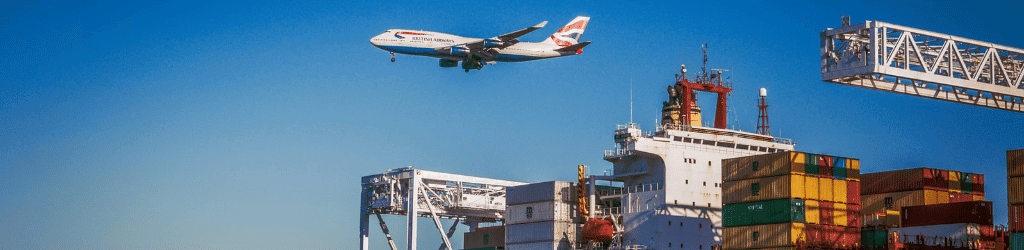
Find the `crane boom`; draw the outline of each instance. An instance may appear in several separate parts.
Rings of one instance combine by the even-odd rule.
[[[821,75],[823,81],[866,88],[1024,113],[1024,49],[1006,46],[898,25],[877,21],[869,21],[850,26],[845,18],[843,27],[821,32]]]

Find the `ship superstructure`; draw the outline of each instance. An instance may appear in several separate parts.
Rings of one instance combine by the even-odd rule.
[[[724,113],[716,114],[716,128],[700,126],[700,109],[695,106],[695,90],[719,89],[719,104],[718,112],[725,112],[723,94],[731,90],[726,82],[722,81],[720,75],[699,75],[692,81],[685,79],[685,65],[681,76],[677,76],[677,83],[669,88],[669,101],[663,105],[663,122],[653,131],[644,131],[635,123],[620,125],[614,134],[616,148],[605,152],[604,159],[614,164],[612,175],[591,176],[591,190],[595,190],[595,181],[608,181],[620,184],[622,188],[604,188],[597,192],[596,203],[592,205],[592,218],[608,218],[618,222],[616,248],[646,249],[712,249],[722,243],[722,180],[721,163],[723,159],[793,150],[795,145],[790,140],[724,128]]]

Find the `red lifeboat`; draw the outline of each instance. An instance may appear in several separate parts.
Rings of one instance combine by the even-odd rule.
[[[612,240],[615,231],[612,222],[605,220],[601,219],[591,218],[585,224],[583,228],[583,240],[605,241]]]

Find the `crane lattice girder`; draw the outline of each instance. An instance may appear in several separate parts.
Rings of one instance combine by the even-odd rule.
[[[375,214],[407,215],[407,249],[416,250],[417,223],[414,217],[424,217],[433,218],[439,232],[447,242],[447,238],[438,218],[462,220],[474,227],[479,222],[491,222],[504,219],[506,191],[508,187],[523,185],[528,183],[516,182],[414,169],[408,168],[393,169],[381,174],[366,176],[361,178],[360,225],[360,249],[367,250],[369,243],[369,215]],[[451,243],[445,243],[444,247],[449,248]],[[382,223],[382,229],[386,228]]]
[[[852,25],[824,31],[821,37],[821,64],[822,80],[830,82],[968,104],[1020,112],[1024,111],[1024,49],[1016,48],[876,21],[868,21],[862,24]]]

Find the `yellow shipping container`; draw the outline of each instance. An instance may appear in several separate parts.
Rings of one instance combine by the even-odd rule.
[[[728,181],[723,183],[723,191],[722,202],[726,204],[779,199],[806,199],[804,187],[805,176],[799,175],[784,175],[780,176],[758,178],[735,181]]]
[[[833,221],[834,225],[841,226],[847,226],[848,220],[847,204],[839,203],[833,203]]]
[[[821,224],[820,217],[821,214],[820,209],[820,205],[819,201],[813,200],[805,200],[805,219],[807,223],[814,224]]]
[[[833,196],[834,202],[841,203],[848,203],[847,198],[847,192],[848,186],[846,180],[836,179],[832,179],[833,187]]]
[[[776,224],[757,225],[737,227],[727,227],[722,230],[723,245],[722,248],[726,250],[740,249],[786,247],[795,246],[798,241],[806,242],[806,234],[805,232],[806,224],[802,223],[782,223]]]
[[[924,193],[925,205],[930,205],[937,204],[938,198],[938,191],[932,190],[924,190]],[[947,199],[948,201],[948,197],[947,195]]]
[[[985,200],[984,195],[973,195],[973,200],[976,201],[983,201]]]
[[[819,188],[820,178],[815,177],[811,176],[806,176],[804,184],[806,198],[809,200],[820,200],[820,192]]]
[[[1009,177],[1008,186],[1008,201],[1010,205],[1016,204],[1020,204],[1024,203],[1024,177]]]
[[[948,171],[948,181],[949,185],[948,189],[951,190],[960,192],[961,188],[961,184],[960,180],[962,176],[962,172],[952,171]]]
[[[925,190],[916,190],[914,191],[909,191],[867,195],[862,195],[861,208],[862,213],[876,213],[885,211],[885,209],[899,211],[899,209],[905,206],[912,206],[925,205]]]
[[[950,193],[947,191],[936,191],[936,199],[937,199],[936,203],[938,204],[942,204],[949,203]]]
[[[833,179],[825,178],[817,178],[819,182],[819,197],[821,201],[825,201],[834,202],[834,186]]]

